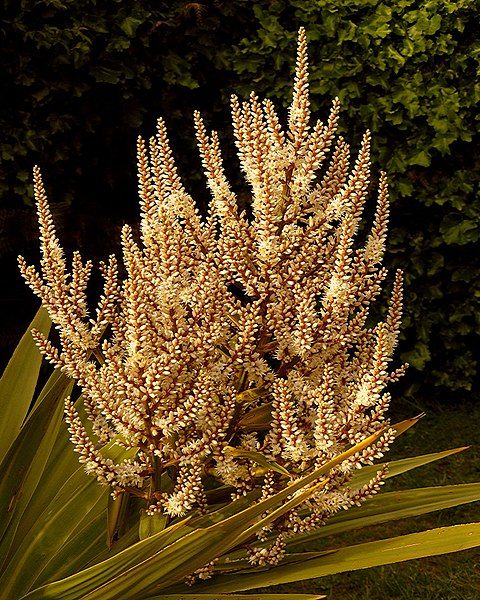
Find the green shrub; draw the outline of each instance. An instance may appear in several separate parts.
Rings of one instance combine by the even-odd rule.
[[[471,348],[472,341],[479,332],[479,261],[474,249],[480,235],[478,179],[480,163],[478,151],[478,104],[480,87],[476,78],[479,68],[480,48],[474,27],[480,15],[476,1],[450,2],[435,0],[419,4],[410,0],[392,2],[341,0],[337,2],[295,0],[291,2],[256,2],[254,32],[247,34],[231,57],[237,72],[255,80],[257,89],[288,100],[288,54],[285,50],[294,36],[292,22],[308,24],[312,53],[312,100],[324,109],[327,98],[337,94],[345,105],[350,119],[342,119],[348,130],[360,132],[367,125],[374,133],[374,156],[392,177],[393,227],[390,249],[390,263],[406,265],[407,300],[404,356],[418,372],[417,384],[443,386],[452,390],[470,390],[479,366]],[[242,81],[238,87],[244,93],[250,86]],[[286,73],[284,79],[277,75],[279,69]]]

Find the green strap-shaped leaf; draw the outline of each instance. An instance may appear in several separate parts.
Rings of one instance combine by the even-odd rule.
[[[235,458],[245,458],[258,464],[268,470],[273,470],[290,478],[291,476],[287,469],[286,469],[274,461],[269,459],[261,453],[256,451],[245,450],[228,446],[225,450],[228,455]]]
[[[78,461],[78,455],[73,451],[73,447],[70,441],[66,423],[61,420],[52,449],[34,492],[17,525],[15,536],[11,545],[10,553],[15,552],[28,536],[31,529],[36,525],[53,501],[58,492],[75,472],[78,478],[83,477],[79,487],[88,483],[92,483],[92,479],[80,467]],[[23,428],[30,426],[30,421],[34,413],[27,420]],[[29,445],[27,439],[27,446],[33,451],[35,446]],[[52,376],[61,376],[57,371]]]
[[[397,460],[386,463],[382,463],[375,465],[367,466],[355,472],[349,485],[353,490],[358,489],[369,482],[379,469],[388,464],[388,471],[386,479],[397,476],[414,469],[456,454],[468,449],[470,447],[460,447],[444,451]],[[348,513],[341,513],[329,520],[327,527],[331,524],[349,517],[355,509],[349,509]],[[375,498],[382,498],[387,494],[381,494]],[[439,491],[444,488],[438,487]],[[291,541],[295,543],[296,539]]]
[[[480,483],[440,486],[398,491],[380,494],[365,502],[361,507],[349,509],[331,518],[326,525],[322,527],[316,532],[299,536],[287,541],[288,548],[318,539],[351,530],[375,525],[389,521],[412,517],[480,500]]]
[[[445,451],[401,459],[384,463],[380,463],[376,465],[366,466],[355,472],[349,485],[353,489],[358,489],[369,482],[375,476],[376,472],[384,466],[388,464],[388,472],[386,478],[390,478],[401,474],[430,463],[450,456],[468,449],[468,447],[461,447],[452,449]]]
[[[2,461],[19,432],[31,404],[38,378],[42,357],[32,338],[31,329],[35,328],[45,335],[49,332],[51,323],[46,310],[41,306],[26,332],[21,339],[8,364],[0,380],[0,461]]]
[[[35,408],[23,426],[20,433],[13,443],[0,467],[0,555],[5,559],[11,550],[15,535],[23,520],[26,508],[37,488],[52,450],[62,420],[65,397],[70,393],[72,385],[68,378],[56,370],[50,378],[41,394]]]
[[[257,489],[238,499],[225,505],[213,512],[205,516],[201,516],[187,519],[179,519],[179,523],[174,521],[161,538],[156,537],[155,544],[157,549],[164,547],[168,543],[172,543],[183,536],[197,529],[207,527],[219,522],[237,513],[246,508],[256,501],[260,495],[260,490]],[[107,559],[116,554],[126,549],[135,543],[139,541],[139,526],[136,524],[129,529],[111,549],[104,548],[99,554],[94,557],[91,563],[93,565]],[[147,550],[145,556],[154,553]]]
[[[106,507],[108,490],[98,485],[93,477],[85,482],[83,469],[79,468],[78,472],[73,474],[59,491],[52,502],[45,510],[19,545],[17,550],[11,558],[4,572],[0,578],[0,587],[7,597],[18,598],[29,590],[46,565],[67,541],[72,531],[77,528],[78,524],[97,502],[103,494]]]
[[[21,543],[28,533],[38,520],[41,515],[48,507],[53,500],[60,489],[71,476],[75,472],[80,473],[78,460],[78,456],[73,452],[73,447],[68,438],[68,433],[65,421],[62,420],[54,445],[44,469],[42,476],[18,526],[17,535]],[[83,473],[85,483],[89,480],[87,474]]]
[[[114,499],[110,494],[108,499],[107,514],[107,544],[110,549],[112,547],[115,537],[118,536],[119,531],[122,529],[129,501],[129,494],[122,494]]]
[[[415,417],[401,421],[401,422],[391,425],[391,428],[395,430],[395,437],[399,436],[416,424],[421,419],[425,416],[425,413],[421,413]]]
[[[379,431],[340,455],[314,472],[298,480],[273,496],[245,509],[241,512],[204,529],[198,529],[172,542],[171,527],[130,547],[116,555],[75,575],[34,590],[24,597],[30,600],[45,598],[60,597],[64,600],[111,600],[123,597],[141,598],[145,596],[146,591],[158,589],[180,582],[187,575],[246,540],[257,531],[286,512],[296,507],[317,491],[324,481],[311,486],[335,466],[352,455],[375,442],[383,432]],[[180,534],[186,529],[181,521],[176,527]],[[274,511],[259,521],[260,515],[270,510]]]
[[[100,510],[93,509],[89,512],[88,519],[84,519],[81,526],[68,539],[52,557],[47,557],[49,559],[31,587],[35,588],[50,582],[67,577],[87,567],[91,562],[93,557],[99,554],[105,547],[105,528],[106,518],[105,499],[102,495],[98,503]]]
[[[258,530],[279,516],[294,508],[317,491],[318,485],[299,493],[265,518],[258,521],[258,516],[272,505],[269,499],[228,519],[229,523],[221,522],[207,529],[197,530],[183,537],[146,560],[120,572],[116,577],[105,578],[105,573],[100,573],[105,584],[96,586],[86,594],[92,583],[87,577],[83,584],[89,587],[81,589],[83,596],[77,594],[73,598],[87,600],[115,600],[122,597],[140,598],[154,588],[160,589],[180,582],[188,575],[233,545],[243,542]],[[67,600],[70,595],[61,595]]]
[[[466,449],[466,447],[462,447],[441,452],[418,456],[380,464],[364,467],[354,473],[351,483],[349,484],[352,489],[358,489],[370,481],[377,471],[386,464],[390,465],[387,477],[393,477],[413,469],[457,453]],[[352,508],[345,512],[340,513],[331,518],[326,525],[322,527],[317,531],[307,534],[296,536],[288,540],[289,546],[297,545],[306,541],[323,537],[334,532],[329,528],[332,524],[345,521],[350,522],[351,515],[363,510],[367,503],[360,508]],[[231,558],[240,559],[246,555],[245,551],[241,550],[227,555]],[[386,494],[380,494],[374,499],[380,499],[388,495]],[[431,509],[423,512],[430,512],[437,509]],[[392,519],[401,517],[392,515]],[[267,541],[273,539],[274,536],[270,536]],[[408,490],[404,493],[416,491],[414,490]],[[474,500],[465,500],[465,502],[470,502]],[[443,489],[445,488],[439,487],[434,489]],[[306,511],[300,511],[300,513],[306,513]],[[416,514],[424,514],[420,512]]]
[[[115,555],[136,543],[139,541],[139,528],[138,523],[135,523],[121,536],[119,540],[115,542],[111,549],[104,546],[96,553],[91,555],[91,559],[81,568],[85,568],[101,562]],[[73,573],[82,570],[80,569],[74,569],[69,575]],[[60,577],[56,577],[55,580],[62,578]]]
[[[142,540],[152,536],[159,532],[164,530],[168,521],[167,515],[160,513],[156,513],[152,515],[148,515],[145,510],[142,510],[140,515],[139,530],[139,539]]]
[[[37,522],[42,514],[52,502],[58,492],[74,472],[81,482],[79,486],[95,484],[93,478],[85,473],[79,466],[78,455],[74,452],[65,421],[62,421],[52,450],[49,457],[42,476],[18,526],[17,535],[18,543],[22,542],[30,530]],[[86,419],[81,396],[75,404],[80,416],[85,423]]]
[[[62,485],[53,499],[45,508],[19,545],[16,551],[12,556],[0,579],[0,587],[7,597],[16,598],[27,592],[35,581],[40,578],[42,572],[45,568],[72,536],[85,526],[85,522],[96,517],[95,511],[102,511],[106,508],[109,489],[104,486],[100,486],[94,477],[87,476],[80,466]],[[121,460],[125,454],[124,449],[117,446],[114,454],[113,449],[109,449],[109,455],[115,460]]]
[[[266,429],[270,428],[272,408],[272,403],[270,402],[255,408],[247,412],[238,422],[238,427],[243,430],[250,431],[257,431],[261,429]]]
[[[373,567],[426,557],[460,551],[480,546],[480,522],[440,528],[341,548],[314,558],[313,553],[297,554],[298,562],[273,568],[259,573],[227,575],[222,575],[209,582],[199,586],[197,591],[228,593],[316,578],[343,572]]]
[[[51,598],[60,597],[64,600],[83,599],[88,591],[92,590],[119,574],[128,570],[131,566],[146,560],[154,554],[156,546],[163,547],[168,544],[173,532],[178,529],[182,531],[185,521],[182,521],[166,530],[133,545],[107,559],[71,576],[31,591],[24,597],[30,599]]]
[[[257,400],[264,396],[268,393],[268,388],[261,386],[256,388],[251,388],[237,394],[236,397],[236,401],[240,403],[245,403],[247,404]]]
[[[329,519],[327,524],[314,531],[287,539],[287,548],[291,550],[300,545],[304,546],[314,541],[356,529],[381,524],[389,521],[412,517],[480,500],[480,483],[445,486],[439,486],[399,491],[380,494],[367,501],[360,507],[355,507],[341,512]],[[246,557],[246,551],[238,551],[224,556],[217,567],[229,569],[229,560],[237,560],[237,566],[248,566],[247,561],[243,565],[239,559]]]
[[[301,594],[294,594],[283,593],[281,594],[226,594],[170,594],[158,596],[151,596],[146,600],[320,600],[327,597],[323,595]]]

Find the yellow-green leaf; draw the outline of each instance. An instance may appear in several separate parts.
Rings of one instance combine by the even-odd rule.
[[[45,598],[60,597],[64,600],[111,600],[122,597],[140,598],[149,589],[160,589],[179,582],[187,575],[230,549],[243,542],[265,525],[302,503],[323,485],[323,480],[312,486],[321,476],[352,455],[375,442],[384,431],[379,431],[336,457],[319,469],[291,484],[273,496],[245,509],[241,512],[209,527],[195,530],[172,542],[171,537],[174,527],[170,527],[159,533],[139,542],[116,555],[77,574],[33,591],[26,596],[30,600],[39,600]],[[180,534],[186,528],[186,523],[180,522],[176,527]],[[269,510],[273,511],[259,521],[259,516]]]
[[[37,576],[31,587],[35,588],[48,582],[63,578],[81,570],[91,563],[94,559],[105,547],[105,526],[106,520],[105,497],[101,496],[94,507],[90,510],[85,518],[80,521],[79,525],[57,552],[46,558],[44,566]]]
[[[255,408],[249,411],[239,420],[238,424],[239,428],[248,431],[254,431],[269,428],[271,421],[271,416],[272,406],[270,402],[261,406]]]
[[[129,494],[122,494],[114,498],[110,495],[108,499],[107,514],[107,546],[111,548],[115,539],[122,527],[126,512],[129,500]]]
[[[262,397],[266,394],[268,390],[265,386],[261,386],[256,388],[251,388],[237,394],[236,398],[237,402],[242,403],[249,403],[254,401]]]
[[[236,573],[234,577],[223,575],[199,587],[199,592],[234,592],[294,582],[349,571],[367,568],[469,549],[480,545],[480,522],[440,528],[341,548],[314,558],[313,553],[297,554],[298,561],[292,564],[275,567],[260,573],[244,574]]]
[[[25,423],[0,466],[0,555],[5,559],[15,547],[14,539],[18,530],[23,524],[26,508],[37,489],[53,447],[61,424],[63,414],[64,398],[71,392],[72,384],[67,377],[58,372],[54,372],[41,393],[33,411]]]
[[[480,500],[480,483],[473,483],[447,486],[439,486],[390,492],[378,495],[367,501],[360,507],[355,507],[340,513],[331,518],[326,525],[313,532],[291,538],[286,542],[289,549],[319,539],[355,529],[371,526],[394,520],[412,517]]]
[[[139,532],[139,539],[142,540],[152,536],[159,532],[164,530],[167,524],[168,520],[167,514],[160,513],[156,513],[152,515],[148,515],[143,508],[140,515]]]
[[[400,435],[416,424],[421,419],[425,416],[425,413],[422,413],[417,416],[400,422],[395,424],[391,425],[391,428],[395,430],[396,438]]]
[[[0,587],[7,597],[15,598],[19,597],[30,589],[34,582],[43,580],[41,574],[48,564],[68,541],[79,529],[84,527],[86,522],[96,517],[94,510],[101,511],[106,507],[109,490],[104,486],[100,486],[94,477],[85,475],[83,467],[78,467],[76,471],[68,478],[58,490],[55,496],[44,509],[20,543],[0,578]],[[116,455],[112,454],[113,450],[109,449],[109,454],[116,460],[121,460],[124,456],[124,450],[117,446]]]
[[[146,600],[320,600],[327,597],[323,595],[301,594],[290,594],[286,593],[278,594],[226,594],[198,594],[170,594],[158,596],[151,596]]]
[[[3,459],[19,432],[22,424],[28,412],[37,383],[42,357],[32,338],[31,329],[36,329],[47,336],[51,326],[51,322],[45,309],[41,307],[18,344],[0,380],[0,461]]]
[[[227,454],[233,457],[238,458],[244,458],[252,461],[267,469],[268,470],[272,470],[285,475],[290,478],[291,476],[289,472],[283,467],[276,462],[269,459],[259,452],[255,451],[244,450],[240,448],[229,447],[225,450]]]
[[[41,514],[46,510],[60,489],[74,472],[80,475],[83,471],[83,482],[91,481],[88,475],[79,467],[78,458],[69,439],[69,435],[65,421],[61,421],[59,429],[53,447],[35,491],[18,525],[16,537],[20,544],[38,520]]]
[[[353,489],[357,489],[368,483],[378,470],[388,464],[388,469],[387,478],[393,477],[430,463],[439,460],[468,449],[468,447],[460,447],[440,452],[417,456],[364,467],[355,472],[349,485]]]

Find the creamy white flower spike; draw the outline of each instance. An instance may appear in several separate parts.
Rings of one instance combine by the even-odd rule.
[[[89,314],[86,289],[92,265],[75,252],[70,270],[56,235],[38,166],[33,170],[41,238],[41,268],[39,272],[20,258],[20,269],[29,286],[40,297],[59,333],[59,349],[35,331],[36,342],[49,360],[79,384],[89,428],[80,417],[77,405],[68,400],[65,411],[72,441],[87,472],[118,494],[128,493],[143,498],[148,513],[164,512],[168,520],[195,511],[205,512],[218,496],[238,498],[257,488],[259,498],[267,498],[292,481],[321,466],[351,445],[388,426],[379,441],[329,472],[324,489],[258,534],[260,546],[250,546],[250,560],[256,565],[275,564],[282,557],[287,536],[320,527],[338,510],[356,505],[377,492],[387,472],[384,467],[361,490],[348,487],[354,471],[382,456],[394,438],[386,416],[390,398],[384,387],[402,375],[405,367],[388,371],[400,328],[402,304],[402,274],[395,275],[391,304],[384,321],[371,325],[370,308],[380,293],[386,271],[380,264],[384,254],[388,219],[388,192],[385,174],[380,174],[377,210],[371,231],[363,245],[356,238],[370,182],[370,135],[367,131],[351,170],[349,147],[343,138],[335,136],[339,111],[338,98],[325,122],[311,121],[306,36],[300,29],[293,97],[285,130],[270,99],[262,102],[253,92],[246,102],[232,96],[232,119],[239,161],[250,189],[251,217],[239,210],[236,195],[226,177],[217,134],[208,132],[198,111],[194,116],[197,140],[211,198],[207,214],[202,216],[180,180],[172,155],[164,120],[158,120],[157,134],[147,143],[139,137],[137,149],[141,216],[139,240],[128,225],[122,231],[124,279],[113,255],[101,268],[105,283],[95,314]],[[113,442],[128,451],[128,458],[117,462],[104,455],[101,447]],[[202,579],[211,575],[212,564],[197,574]]]

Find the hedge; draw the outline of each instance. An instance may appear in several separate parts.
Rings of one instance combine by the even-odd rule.
[[[0,118],[3,134],[0,149],[4,174],[1,179],[2,211],[15,210],[31,202],[30,169],[33,162],[41,162],[59,211],[64,202],[75,219],[70,234],[74,237],[91,214],[108,230],[109,222],[135,218],[134,140],[138,133],[150,134],[156,115],[166,115],[185,175],[203,203],[198,160],[192,161],[192,110],[198,106],[229,143],[227,101],[232,90],[245,96],[252,88],[284,105],[288,103],[297,26],[306,26],[310,42],[311,86],[314,108],[325,115],[332,97],[338,94],[343,104],[342,126],[354,144],[367,126],[373,133],[375,162],[389,173],[393,204],[389,264],[406,268],[407,299],[402,356],[413,366],[402,392],[410,396],[467,397],[475,392],[479,359],[472,350],[480,328],[479,244],[480,230],[478,119],[480,45],[475,31],[480,15],[478,0],[383,0],[289,0],[191,2],[63,0],[40,1],[8,0],[0,24],[2,61],[9,71],[3,100],[7,105]],[[98,255],[110,249],[109,234],[96,237]],[[228,168],[233,174],[237,166],[232,152],[227,155]]]

